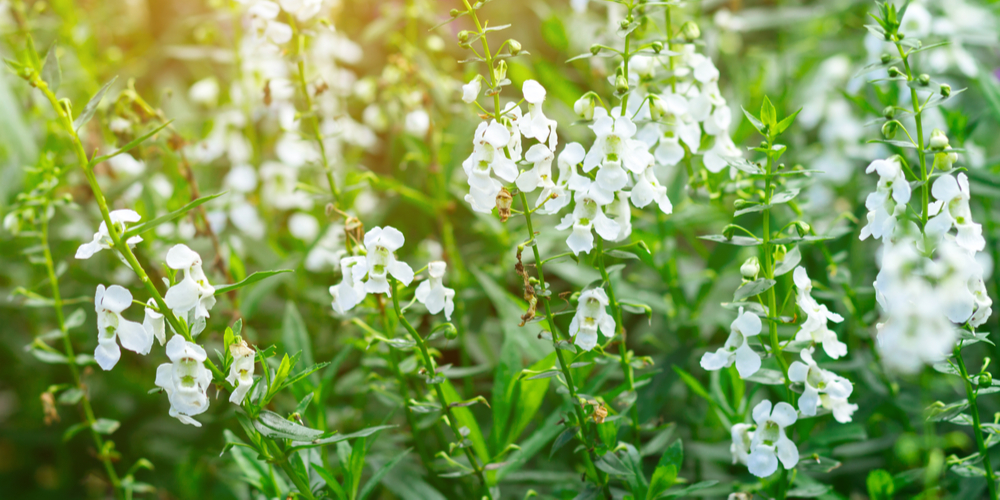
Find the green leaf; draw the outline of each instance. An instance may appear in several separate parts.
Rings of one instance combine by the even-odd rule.
[[[665,491],[676,483],[678,475],[683,463],[683,449],[682,442],[679,438],[665,450],[660,459],[652,477],[646,497],[647,500],[651,500],[657,498]]]
[[[802,108],[800,108],[790,115],[787,116],[783,119],[777,124],[776,129],[775,135],[783,133],[793,122],[796,116],[801,112]]]
[[[759,279],[742,284],[736,291],[734,295],[734,302],[738,302],[750,297],[758,295],[769,289],[775,285],[777,281],[764,278],[759,278]]]
[[[285,311],[282,323],[282,341],[287,352],[300,352],[302,361],[308,366],[314,365],[313,355],[311,345],[310,338],[303,319],[293,301],[287,301]],[[313,383],[318,383],[318,375],[309,377]],[[246,278],[250,280],[253,276]]]
[[[686,385],[698,395],[708,401],[714,403],[714,401],[709,394],[709,393],[699,381],[691,375],[676,365],[671,366]]]
[[[84,125],[90,121],[96,112],[98,107],[112,84],[117,80],[117,76],[115,76],[102,87],[90,100],[84,107],[82,112],[73,123],[74,130],[77,131]]]
[[[869,472],[866,480],[866,484],[869,497],[872,500],[890,500],[894,497],[895,489],[892,475],[887,471],[883,469],[877,469]]]
[[[127,229],[124,234],[122,239],[127,239],[131,237],[145,233],[164,223],[173,221],[182,217],[195,208],[227,193],[225,191],[216,194],[199,198],[190,202],[179,209],[144,223],[133,226]]]
[[[46,55],[43,65],[41,75],[43,80],[47,83],[50,90],[54,95],[58,90],[62,81],[62,71],[56,54],[57,46],[53,42]]]
[[[323,435],[322,431],[309,428],[288,420],[278,414],[268,410],[262,410],[258,416],[258,419],[253,422],[255,428],[262,434],[267,437],[274,439],[290,439],[294,441],[311,441],[316,439]]]
[[[62,438],[63,442],[67,442],[74,436],[81,431],[90,428],[89,424],[86,422],[82,422],[73,425],[67,428],[64,432]]]
[[[348,500],[348,497],[337,480],[330,472],[320,465],[314,463],[312,466],[317,473],[324,481],[337,500]]]
[[[793,270],[801,261],[801,253],[799,247],[795,246],[789,251],[785,255],[782,260],[778,262],[775,268],[774,275],[775,277],[783,275]]]
[[[405,457],[410,452],[412,448],[408,448],[384,464],[379,470],[375,472],[358,495],[358,500],[365,500],[374,490],[376,485],[380,483],[383,477]]]
[[[60,394],[57,400],[61,404],[70,405],[74,405],[80,401],[84,395],[84,392],[81,388],[73,387],[66,390]]]
[[[107,435],[111,434],[117,430],[120,426],[120,422],[111,419],[99,418],[94,423],[92,427],[94,431],[98,433]]]
[[[263,271],[254,272],[254,273],[244,279],[234,284],[219,285],[215,289],[214,295],[219,296],[227,293],[231,291],[239,289],[276,275],[295,271],[291,269],[279,269],[281,270]]]
[[[381,425],[367,428],[357,432],[348,434],[336,434],[330,437],[315,440],[309,444],[296,446],[292,449],[299,449],[308,448],[316,446],[333,444],[342,442],[353,439],[366,437],[383,430],[396,427],[395,425]]]
[[[137,138],[110,154],[98,157],[91,160],[90,165],[96,165],[133,149],[151,137],[170,125],[174,121],[172,120],[163,124],[138,138]]]
[[[579,430],[575,425],[571,427],[568,427],[560,433],[554,441],[550,451],[550,460],[554,455],[556,451],[557,451],[568,443],[573,440]]]
[[[86,319],[86,311],[81,308],[73,311],[66,319],[64,325],[67,331],[81,326],[85,323]]]
[[[459,428],[464,427],[468,428],[470,432],[467,437],[473,444],[473,449],[480,460],[486,463],[490,459],[488,450],[481,430],[476,420],[468,408],[460,407],[451,409]],[[460,397],[452,385],[450,381],[446,380],[440,384],[448,403],[449,404],[456,401],[460,401]]]
[[[765,96],[762,105],[760,115],[760,119],[762,123],[770,128],[770,136],[774,136],[777,123],[776,111],[773,105],[767,96]]]
[[[766,135],[764,132],[764,124],[755,116],[746,109],[741,107],[746,117],[757,131],[761,133]]]

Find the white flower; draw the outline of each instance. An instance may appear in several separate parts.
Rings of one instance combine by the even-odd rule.
[[[701,359],[700,364],[706,370],[712,371],[731,366],[735,360],[737,370],[742,378],[750,377],[760,369],[762,361],[759,355],[749,346],[749,337],[757,336],[761,332],[762,326],[760,318],[750,311],[745,311],[741,306],[738,316],[731,324],[731,332],[724,346],[720,348],[715,352],[706,352]]]
[[[810,341],[822,344],[823,349],[831,358],[836,359],[846,354],[847,346],[838,339],[836,333],[830,330],[827,326],[828,321],[839,323],[843,321],[843,317],[836,313],[830,312],[826,306],[818,303],[811,295],[812,285],[806,271],[802,266],[797,266],[793,274],[793,280],[798,291],[795,303],[807,314],[807,319],[801,326],[795,337],[796,341]]]
[[[178,419],[183,423],[200,427],[201,423],[191,417],[206,412],[210,404],[206,392],[212,379],[211,373],[204,365],[207,356],[202,346],[186,341],[181,335],[174,335],[167,344],[166,353],[171,362],[158,365],[155,384],[166,392],[171,406],[169,415]]]
[[[476,130],[473,153],[463,163],[463,168],[467,174],[470,187],[470,192],[465,198],[476,212],[490,213],[495,205],[495,198],[502,186],[491,176],[492,172],[506,182],[514,182],[518,175],[518,170],[514,161],[506,156],[503,148],[509,144],[511,135],[505,126],[494,120],[488,124],[482,121]]]
[[[543,144],[539,143],[533,145],[525,154],[525,160],[533,164],[532,168],[521,172],[516,181],[518,189],[528,194],[541,185],[549,184],[553,184],[551,178],[551,164],[554,159],[554,155],[552,151]]]
[[[279,0],[281,8],[287,12],[294,15],[301,22],[305,22],[312,18],[320,12],[322,6],[323,0]]]
[[[215,288],[210,285],[202,267],[202,261],[200,255],[183,244],[177,244],[169,250],[166,256],[166,265],[172,269],[182,271],[184,275],[182,280],[169,288],[164,298],[166,305],[176,314],[180,316],[186,316],[193,311],[195,319],[209,317],[209,311],[214,305],[216,301],[214,296]]]
[[[161,346],[165,344],[165,330],[164,315],[153,308],[156,306],[155,300],[151,298],[147,302],[143,324],[143,326],[148,335],[156,338]]]
[[[132,294],[126,289],[117,285],[112,285],[106,289],[104,285],[98,285],[95,297],[95,310],[97,314],[98,338],[98,344],[94,354],[95,359],[99,366],[106,371],[112,369],[120,359],[121,353],[115,338],[120,340],[122,347],[143,355],[148,354],[151,348],[153,340],[153,334],[145,329],[142,324],[122,318],[121,313],[132,304]]]
[[[325,232],[310,250],[304,262],[304,267],[311,272],[320,272],[336,268],[342,258],[346,252],[344,248],[344,226],[338,223],[330,225]]]
[[[417,137],[424,137],[426,136],[430,126],[430,117],[426,110],[422,109],[417,109],[405,115],[404,128],[408,133]]]
[[[713,146],[703,156],[703,162],[706,168],[709,172],[716,173],[721,172],[725,167],[730,165],[730,176],[735,176],[736,169],[731,167],[729,161],[730,158],[737,158],[741,156],[739,148],[736,147],[731,138],[727,135],[718,135]]]
[[[612,241],[622,241],[626,239],[630,236],[632,231],[631,218],[631,206],[629,202],[629,193],[624,191],[617,192],[615,200],[610,203],[607,207],[607,215],[613,218],[612,220],[619,225],[619,231],[617,235]]]
[[[319,223],[315,217],[310,214],[302,212],[296,212],[289,217],[288,222],[288,227],[289,233],[297,239],[308,243],[315,239],[320,230]]]
[[[332,307],[338,314],[342,315],[357,305],[367,295],[364,284],[363,279],[367,272],[366,265],[366,257],[362,256],[343,257],[340,261],[340,265],[343,276],[341,283],[330,287],[329,291],[333,298]]]
[[[866,200],[866,207],[869,211],[867,215],[868,224],[862,228],[859,238],[863,240],[870,236],[879,239],[886,235],[893,236],[896,226],[897,218],[904,212],[911,195],[911,190],[904,173],[898,157],[893,157],[886,160],[875,160],[867,167],[866,173],[877,172],[880,177],[876,191],[870,194]]]
[[[606,308],[610,303],[609,299],[603,288],[594,288],[582,291],[578,300],[578,307],[570,325],[570,335],[575,336],[574,343],[582,349],[589,351],[596,346],[598,338],[598,329],[605,337],[610,338],[615,335],[616,324],[614,318],[606,312]]]
[[[218,80],[213,77],[208,77],[194,83],[190,88],[188,92],[189,99],[194,103],[209,107],[214,107],[217,102],[220,90]]]
[[[374,227],[365,234],[364,241],[367,253],[366,264],[368,279],[365,284],[365,293],[392,293],[386,276],[391,275],[404,285],[408,285],[412,282],[414,275],[412,268],[404,262],[397,261],[393,253],[403,245],[405,241],[403,234],[391,226],[383,227]]]
[[[522,134],[526,137],[535,139],[541,142],[548,140],[550,149],[554,149],[556,145],[555,130],[557,122],[546,117],[541,109],[546,96],[546,90],[535,80],[526,80],[521,88],[525,99],[528,103],[528,112],[520,122],[519,127]]]
[[[585,95],[574,102],[574,112],[584,120],[593,120],[597,102],[593,95]]]
[[[144,162],[136,159],[128,153],[123,153],[115,156],[108,160],[108,163],[115,173],[131,176],[142,174],[145,170],[146,166]]]
[[[732,456],[732,463],[735,464],[739,463],[746,464],[749,458],[752,439],[754,434],[751,430],[752,424],[738,423],[731,426],[731,437],[732,441],[730,449]]]
[[[617,116],[618,107],[611,111],[615,116],[610,116],[601,108],[595,112],[596,119],[590,127],[597,137],[584,159],[583,170],[588,173],[596,167],[601,167],[596,177],[597,184],[603,189],[611,193],[620,189],[627,184],[628,178],[623,168],[635,173],[642,173],[654,160],[646,144],[632,138],[638,129],[628,116]]]
[[[931,193],[938,202],[942,202],[939,212],[927,222],[926,232],[937,237],[949,231],[953,227],[957,229],[956,242],[962,247],[973,252],[983,251],[986,243],[982,233],[982,225],[973,222],[969,202],[971,198],[968,179],[964,173],[960,173],[957,179],[951,175],[943,175],[936,180],[932,186]]]
[[[481,90],[481,86],[483,78],[482,75],[476,75],[470,82],[462,86],[462,100],[467,103],[472,103],[476,101]]]
[[[252,387],[254,382],[253,376],[255,365],[255,351],[246,344],[246,342],[241,340],[239,344],[233,344],[229,347],[233,360],[230,370],[230,374],[226,379],[227,383],[233,385],[234,389],[230,396],[229,401],[234,404],[241,405],[246,395]]]
[[[556,229],[563,230],[572,228],[572,232],[566,241],[570,249],[577,255],[581,252],[588,253],[593,248],[594,238],[591,229],[596,229],[599,235],[606,240],[613,241],[617,238],[620,231],[619,224],[606,216],[602,210],[603,206],[614,200],[606,200],[607,193],[602,192],[594,183],[589,186],[574,192],[575,207],[572,213],[565,215]]]
[[[436,261],[428,264],[428,269],[429,279],[419,284],[415,292],[416,299],[426,306],[428,310],[431,314],[436,314],[444,310],[445,317],[449,320],[454,309],[454,301],[455,291],[444,286],[442,280],[446,270],[446,263],[442,261]]]
[[[104,249],[110,249],[113,244],[113,241],[108,230],[106,223],[101,221],[98,232],[94,234],[93,240],[78,247],[75,258],[80,259],[88,259],[96,253]],[[124,233],[126,228],[126,224],[137,222],[142,218],[136,211],[124,209],[111,211],[109,217],[116,232],[120,235]],[[128,238],[126,243],[129,247],[133,247],[142,240],[142,236],[135,236]]]
[[[256,36],[261,39],[278,45],[286,43],[290,41],[293,33],[291,27],[286,24],[276,20],[280,12],[280,8],[278,4],[267,0],[262,0],[251,6],[248,10],[248,14],[251,20],[251,25]]]
[[[758,477],[768,477],[776,471],[779,459],[785,468],[789,470],[795,467],[799,460],[799,454],[795,443],[786,436],[786,429],[797,421],[797,415],[794,408],[788,403],[780,402],[772,407],[772,403],[766,399],[755,407],[752,412],[753,418],[757,425],[751,444],[751,451],[747,461],[748,469],[750,473]]]
[[[795,361],[790,365],[788,373],[791,381],[804,384],[804,390],[798,401],[799,410],[803,415],[810,416],[816,415],[817,407],[821,405],[825,408],[832,410],[836,420],[841,423],[851,422],[853,412],[857,410],[857,404],[848,404],[848,398],[854,389],[850,381],[830,371],[820,368],[814,360],[812,356],[814,348],[804,349],[800,354],[802,361]]]
[[[650,166],[645,172],[636,176],[636,183],[631,192],[631,203],[640,209],[655,201],[660,209],[664,214],[671,214],[673,206],[667,195],[665,186],[660,185],[655,176],[654,167]]]

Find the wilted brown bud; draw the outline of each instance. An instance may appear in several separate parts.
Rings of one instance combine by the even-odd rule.
[[[55,406],[55,398],[51,392],[45,392],[40,395],[40,398],[43,406],[44,416],[44,421],[45,425],[51,425],[52,423],[59,422],[60,418]]]
[[[347,237],[357,242],[363,241],[364,235],[364,224],[356,217],[352,216],[348,216],[345,221],[345,232]]]
[[[248,346],[244,339],[238,337],[239,339],[238,343],[235,343],[230,346],[230,352],[234,359],[252,356],[254,355],[254,350]]]
[[[594,410],[592,416],[596,424],[603,424],[608,414],[608,411],[602,402],[594,406]]]
[[[498,210],[501,223],[502,222],[506,222],[510,216],[513,199],[512,195],[506,188],[502,188],[496,197],[496,207]]]

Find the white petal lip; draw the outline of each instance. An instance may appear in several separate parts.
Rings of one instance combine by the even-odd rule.
[[[168,251],[166,257],[166,262],[169,267],[176,270],[188,269],[201,262],[200,255],[192,250],[187,246],[183,244],[177,244]]]
[[[535,80],[528,80],[523,83],[522,90],[523,94],[526,101],[532,104],[537,104],[543,102],[546,96],[546,90]]]
[[[116,313],[120,313],[129,307],[132,302],[132,295],[128,290],[118,285],[112,285],[104,291],[100,300],[101,308]]]

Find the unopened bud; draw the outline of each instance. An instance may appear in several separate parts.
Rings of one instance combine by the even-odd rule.
[[[513,201],[513,198],[510,192],[503,186],[496,197],[496,204],[501,222],[506,222],[511,214],[511,209]]]
[[[688,41],[692,41],[699,38],[701,34],[699,26],[695,22],[691,21],[687,21],[682,25],[681,30],[681,34],[684,39]]]
[[[803,221],[798,221],[795,223],[795,227],[799,236],[803,238],[808,235],[812,227],[807,223]]]
[[[893,67],[889,67],[887,71],[890,78],[895,78],[901,75],[901,73],[899,69],[894,66]]]
[[[893,106],[888,106],[883,109],[882,113],[883,117],[890,120],[894,118],[895,112],[895,107]]]
[[[627,80],[624,75],[620,75],[616,77],[615,84],[615,89],[616,93],[621,94],[626,94],[629,90],[629,85]]]
[[[993,378],[990,372],[984,372],[978,376],[978,386],[991,386],[992,384]]]
[[[457,35],[458,42],[465,43],[469,40],[470,32],[466,30],[461,30]]]
[[[506,78],[507,68],[507,64],[505,60],[500,60],[497,64],[495,70],[495,81],[498,82],[503,80]]]
[[[951,152],[939,152],[934,155],[933,169],[946,172],[951,170],[958,157],[957,153]]]
[[[591,92],[583,96],[574,103],[574,112],[584,120],[592,120],[596,106],[596,98]]]
[[[665,45],[661,42],[659,41],[655,41],[651,43],[651,47],[655,53],[660,53]]]
[[[458,17],[461,13],[462,12],[457,9],[451,9],[449,13],[452,18],[454,18]]]
[[[939,129],[934,129],[931,134],[929,143],[931,149],[937,150],[941,150],[949,148],[949,140],[945,133]]]
[[[881,62],[882,64],[886,64],[890,62],[891,60],[891,55],[887,53],[883,53],[881,56]]]
[[[944,97],[946,98],[950,96],[952,91],[951,86],[948,84],[941,84],[940,87],[940,94]]]
[[[511,39],[509,42],[509,50],[511,54],[516,56],[520,53],[522,49],[522,45],[518,41]]]
[[[727,240],[731,240],[733,237],[735,233],[737,226],[736,226],[732,224],[726,226],[723,230],[723,235]]]
[[[591,51],[592,55],[597,55],[601,50],[601,46],[598,44],[593,44],[590,48],[590,53]]]
[[[742,277],[746,280],[751,281],[756,279],[760,272],[761,268],[758,257],[754,256],[749,258],[741,265],[740,270]]]
[[[734,202],[734,208],[738,209],[742,209],[744,207],[748,204],[747,200],[741,198],[737,198]]]
[[[650,117],[655,121],[659,120],[666,114],[667,110],[665,101],[657,95],[653,94],[649,98]]]
[[[445,329],[444,334],[445,338],[449,340],[453,340],[457,338],[458,337],[458,333],[456,328],[452,327]]]
[[[622,19],[624,20],[620,21],[620,29],[624,30],[629,28],[630,22],[626,19]]]
[[[890,140],[894,138],[898,129],[898,122],[894,120],[885,123],[882,127],[881,131],[884,137]]]
[[[919,83],[924,86],[929,85],[930,81],[930,76],[927,74],[919,74],[918,79]]]

